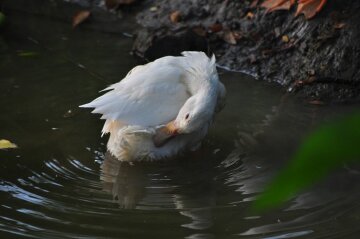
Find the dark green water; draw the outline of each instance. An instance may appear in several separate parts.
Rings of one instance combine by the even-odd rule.
[[[201,150],[167,162],[137,164],[133,166],[121,164],[105,154],[106,138],[99,137],[102,123],[97,116],[76,107],[100,95],[98,91],[119,80],[137,63],[129,53],[133,40],[120,35],[109,34],[83,29],[72,30],[69,24],[43,17],[12,13],[8,18],[9,27],[0,34],[0,137],[14,141],[20,148],[0,152],[0,238],[192,238],[357,238],[359,233],[360,213],[359,189],[360,172],[345,165],[325,181],[302,193],[281,208],[262,215],[248,213],[251,203],[278,169],[291,157],[302,138],[320,123],[347,112],[358,106],[311,106],[295,98],[284,94],[284,90],[276,86],[257,81],[238,73],[221,72],[221,78],[228,90],[227,107],[218,117]]]

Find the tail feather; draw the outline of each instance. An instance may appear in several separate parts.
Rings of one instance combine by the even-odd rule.
[[[217,71],[216,70],[216,59],[214,53],[210,59],[204,52],[194,51],[186,51],[182,52],[182,55],[188,58],[188,66],[197,72],[200,73],[206,72],[211,75],[212,74]]]

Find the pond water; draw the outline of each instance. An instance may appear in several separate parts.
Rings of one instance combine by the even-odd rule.
[[[282,207],[263,214],[250,213],[249,209],[254,198],[284,163],[290,159],[303,137],[320,123],[350,111],[357,106],[315,106],[307,104],[275,85],[257,81],[243,74],[220,71],[220,77],[228,89],[227,106],[218,116],[214,125],[200,150],[167,162],[139,163],[132,166],[120,163],[106,154],[106,138],[100,138],[102,122],[97,115],[90,114],[88,110],[79,109],[78,105],[88,102],[99,95],[98,91],[121,79],[137,62],[130,54],[132,39],[119,34],[108,34],[81,28],[72,31],[68,23],[39,16],[27,15],[23,13],[12,13],[8,18],[9,27],[0,34],[0,138],[8,139],[17,144],[20,148],[0,152],[0,238],[192,238],[358,238],[360,218],[360,172],[350,166],[344,166],[326,180],[299,195]]]

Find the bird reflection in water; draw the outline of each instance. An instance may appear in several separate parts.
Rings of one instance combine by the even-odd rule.
[[[145,191],[146,177],[143,172],[141,167],[137,167],[132,165],[127,162],[121,162],[114,157],[108,152],[105,155],[105,159],[101,166],[101,174],[100,178],[102,182],[103,186],[103,190],[113,195],[113,199],[117,201],[120,207],[127,209],[131,209],[135,208],[137,204],[144,196]]]
[[[101,179],[103,186],[103,190],[111,194],[121,208],[130,209],[149,207],[150,208],[158,207],[175,209],[181,215],[192,220],[181,225],[182,227],[197,230],[204,230],[210,228],[213,224],[212,208],[216,205],[216,198],[214,180],[214,166],[211,160],[201,153],[200,158],[196,159],[192,158],[175,160],[167,162],[157,163],[153,165],[149,163],[142,163],[130,164],[126,162],[121,162],[107,152],[105,156],[105,160],[101,166]],[[196,156],[200,156],[197,152]]]

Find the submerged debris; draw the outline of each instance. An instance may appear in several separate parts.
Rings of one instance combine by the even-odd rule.
[[[5,139],[0,139],[0,149],[11,149],[18,148],[18,146],[10,141]]]
[[[89,10],[82,10],[78,12],[73,16],[72,26],[73,28],[77,27],[80,24],[84,22],[84,21],[88,19],[91,13]]]

